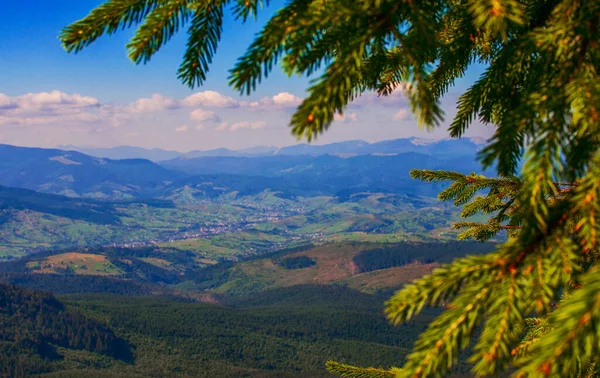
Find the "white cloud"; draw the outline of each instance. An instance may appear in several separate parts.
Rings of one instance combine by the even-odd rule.
[[[222,123],[218,125],[215,129],[218,131],[224,131],[228,129],[229,128],[229,124],[226,122],[222,122]]]
[[[217,126],[216,130],[221,131],[235,131],[243,129],[248,129],[255,130],[260,129],[266,126],[266,122],[262,121],[242,121],[231,124],[224,122]]]
[[[358,122],[359,120],[357,113],[353,112],[351,113],[343,114],[339,114],[339,113],[334,115],[334,120],[339,122],[346,123],[354,122]]]
[[[97,114],[82,112],[80,113],[62,115],[45,115],[21,117],[12,117],[0,116],[0,125],[39,125],[58,124],[62,126],[66,126],[66,124],[75,124],[96,123],[102,119]]]
[[[301,104],[302,98],[294,95],[287,92],[283,92],[271,97],[264,97],[258,101],[250,102],[241,102],[240,105],[245,108],[253,109],[258,110],[277,110],[284,109],[295,108]]]
[[[193,111],[192,111],[189,116],[190,120],[194,121],[203,122],[209,121],[212,122],[218,122],[221,120],[220,119],[214,112],[208,111],[201,109],[197,109]]]
[[[13,108],[17,105],[15,104],[14,104],[12,99],[8,96],[4,94],[0,93],[0,110],[5,109]]]
[[[82,108],[89,107],[99,106],[98,100],[94,98],[77,94],[69,94],[55,90],[50,92],[29,93],[25,95],[14,98],[14,102],[19,109],[44,109],[64,107]]]
[[[143,98],[139,99],[128,107],[128,111],[135,113],[145,113],[177,108],[178,106],[177,102],[173,99],[169,97],[158,94],[154,94],[149,98]]]
[[[178,127],[174,130],[177,132],[185,132],[189,131],[189,129],[188,125],[183,125]]]
[[[182,105],[186,107],[204,107],[227,108],[235,108],[239,107],[239,103],[234,99],[230,97],[225,96],[215,91],[206,90],[208,91],[199,92],[189,96],[182,100]]]
[[[246,121],[241,121],[243,122],[238,122],[231,125],[229,129],[230,131],[234,131],[242,129],[258,129],[263,128],[266,124],[265,122],[261,121],[256,121],[252,122]]]
[[[94,108],[100,106],[99,101],[93,97],[83,96],[79,94],[69,94],[55,90],[50,92],[29,93],[21,96],[10,97],[4,94],[0,93],[0,112],[5,115],[9,110],[23,114],[30,112],[41,111],[58,111],[70,109],[75,109]]]
[[[204,125],[200,124],[199,124],[194,128],[197,130],[202,130],[204,127]]]
[[[295,107],[301,104],[302,100],[301,98],[291,94],[287,92],[282,92],[272,97],[274,104],[281,106],[291,107]]]
[[[46,124],[85,123],[96,122],[100,120],[99,110],[101,106],[98,100],[94,98],[77,94],[69,94],[58,91],[31,93],[20,96],[11,97],[4,94],[0,94],[0,125],[37,125]]]
[[[411,112],[407,109],[401,109],[393,115],[392,119],[395,120],[406,120],[410,119],[411,115]]]

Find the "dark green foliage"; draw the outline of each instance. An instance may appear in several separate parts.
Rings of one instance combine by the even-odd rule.
[[[417,262],[425,264],[434,263],[448,263],[459,257],[488,253],[494,250],[496,244],[490,243],[466,242],[448,242],[444,243],[399,243],[388,247],[373,249],[369,249],[361,252],[352,259],[354,263],[357,267],[359,272],[366,272],[400,266]]]
[[[274,289],[246,296],[224,297],[223,301],[227,304],[233,307],[253,308],[256,307],[308,307],[316,309],[321,308],[330,308],[365,311],[370,312],[381,313],[381,301],[384,297],[363,293],[350,289],[338,286],[320,285],[301,285]]]
[[[100,276],[87,276],[83,275],[71,276],[67,276],[55,274],[26,274],[4,273],[0,275],[0,282],[7,284],[14,285],[32,290],[50,292],[54,294],[66,294],[99,293],[134,296],[149,295],[158,288],[152,286],[145,285],[128,280],[118,279]]]
[[[106,377],[125,375],[157,376],[182,375],[198,377],[327,377],[322,365],[332,356],[353,363],[367,363],[372,360],[375,364],[388,365],[405,355],[413,341],[431,319],[435,312],[429,312],[399,328],[390,325],[381,314],[382,297],[367,295],[345,288],[314,285],[279,289],[244,298],[227,298],[227,304],[235,308],[218,305],[189,303],[164,297],[126,298],[115,296],[69,296],[61,299],[71,307],[80,310],[88,316],[106,321],[117,334],[135,342],[135,362],[131,365],[112,364],[101,369]],[[90,368],[78,371],[82,377],[95,371]]]
[[[62,355],[57,351],[57,347],[75,350],[84,350],[109,356],[118,359],[130,362],[133,357],[128,344],[117,336],[106,326],[96,321],[87,318],[76,312],[67,310],[64,305],[51,295],[38,292],[20,289],[14,286],[0,284],[0,362],[0,376],[13,377],[22,377],[30,374],[46,372],[53,369],[53,360],[61,359]]]
[[[307,268],[315,265],[317,263],[310,258],[306,256],[294,256],[296,257],[291,257],[273,260],[275,261],[273,262],[280,266],[290,270]]]

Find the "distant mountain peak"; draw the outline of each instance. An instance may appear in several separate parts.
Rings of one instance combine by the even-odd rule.
[[[82,165],[82,163],[75,161],[71,160],[68,155],[63,155],[65,156],[58,156],[50,157],[49,160],[54,161],[67,165]]]
[[[425,138],[413,137],[408,139],[410,140],[410,142],[415,145],[418,146],[425,146],[437,143],[439,140]]]
[[[488,138],[484,137],[472,137],[468,138],[470,141],[480,146],[487,144],[488,140]]]
[[[62,146],[62,148],[76,151],[99,158],[122,159],[142,158],[156,162],[162,162],[174,159],[189,159],[203,157],[245,157],[249,158],[280,155],[303,155],[310,156],[329,155],[343,157],[347,157],[363,155],[373,155],[386,156],[409,152],[419,152],[430,154],[443,153],[441,154],[465,155],[478,150],[487,140],[482,137],[476,137],[457,139],[450,138],[438,139],[418,137],[409,137],[375,142],[371,143],[360,139],[337,142],[326,144],[314,144],[302,143],[282,147],[270,146],[266,145],[249,147],[236,150],[221,147],[208,150],[196,150],[185,152],[170,151],[157,148],[147,149],[140,147],[122,146],[111,148],[101,148],[66,146]]]

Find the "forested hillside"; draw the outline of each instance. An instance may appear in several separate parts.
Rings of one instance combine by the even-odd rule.
[[[59,301],[51,295],[39,292],[21,289],[14,286],[0,284],[0,362],[0,377],[23,377],[32,374],[49,372],[63,366],[61,362],[65,358],[64,353],[71,353],[75,351],[85,351],[123,361],[130,362],[133,358],[128,343],[114,335],[111,329],[101,322],[89,319],[77,312],[69,310]]]
[[[351,363],[372,363],[387,366],[396,363],[405,356],[416,337],[424,328],[434,313],[425,314],[415,321],[399,327],[393,327],[380,315],[384,297],[362,294],[349,289],[315,285],[286,288],[236,300],[234,307],[218,305],[192,303],[168,297],[123,297],[102,295],[61,297],[69,313],[83,313],[88,319],[86,329],[94,328],[97,320],[105,325],[102,334],[115,334],[131,345],[131,357],[119,360],[110,350],[103,354],[93,346],[89,348],[63,347],[55,349],[62,355],[55,358],[33,351],[25,361],[15,360],[14,369],[20,369],[24,366],[38,366],[55,373],[44,375],[51,377],[141,377],[149,376],[238,377],[284,377],[295,378],[328,377],[323,367],[326,360],[332,357]],[[47,324],[47,333],[57,332],[64,324]],[[26,329],[37,330],[34,320]],[[82,333],[85,341],[88,334],[93,335],[91,331]],[[64,306],[55,299],[51,299],[58,306]],[[53,311],[45,305],[42,311]],[[11,300],[17,304],[25,299]],[[29,361],[39,361],[36,365]]]
[[[462,257],[468,255],[482,254],[491,252],[495,247],[494,243],[465,242],[455,241],[454,242],[438,243],[400,243],[382,248],[367,249],[354,256],[352,260],[359,272],[367,272],[418,263],[424,264],[437,263],[444,264],[449,263],[458,257]]]

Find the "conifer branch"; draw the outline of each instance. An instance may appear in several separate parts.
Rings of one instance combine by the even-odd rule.
[[[178,78],[190,87],[201,86],[206,79],[206,76],[221,37],[222,24],[223,20],[223,12],[222,5],[215,1],[214,3],[207,6],[196,9],[191,25],[188,31],[189,37],[187,47],[182,64],[178,71]]]
[[[530,346],[528,353],[519,359],[518,363],[522,365],[520,373],[531,377],[568,376],[577,371],[579,366],[594,362],[600,352],[600,276],[596,268],[582,276],[582,288],[577,290],[555,311],[548,317],[548,327],[553,330]]]
[[[385,311],[388,318],[393,324],[400,324],[409,320],[419,313],[425,307],[434,307],[453,300],[462,287],[491,278],[502,266],[498,264],[499,256],[492,254],[485,256],[471,256],[456,260],[451,264],[436,269],[433,273],[413,282],[394,294],[386,303]]]
[[[268,7],[270,3],[270,0],[236,0],[236,4],[233,8],[233,13],[236,19],[240,19],[245,23],[250,16],[255,18],[258,14],[259,7],[260,8]]]
[[[338,363],[334,361],[327,361],[326,366],[327,371],[335,375],[347,378],[396,378],[399,371],[399,369],[395,368],[387,369],[375,368],[371,367],[365,368],[356,367],[344,364]]]
[[[484,166],[496,168],[499,178],[448,171],[411,170],[414,179],[448,184],[438,198],[463,207],[461,217],[486,214],[488,222],[459,222],[453,226],[462,231],[458,237],[488,240],[505,233],[508,238],[493,254],[461,258],[418,280],[396,293],[386,304],[386,315],[395,325],[412,318],[426,306],[454,305],[440,316],[420,338],[404,369],[363,369],[330,362],[327,367],[347,376],[435,376],[448,371],[461,351],[478,336],[472,361],[478,374],[497,374],[518,362],[528,376],[598,376],[600,283],[597,278],[600,259],[600,48],[600,2],[553,0],[403,0],[291,0],[273,16],[231,72],[230,84],[241,93],[250,94],[281,60],[285,73],[303,75],[323,74],[311,82],[309,94],[291,120],[292,134],[310,141],[329,127],[336,113],[343,113],[352,100],[370,90],[384,96],[405,88],[412,108],[426,126],[441,122],[440,98],[475,61],[488,66],[482,76],[459,97],[457,113],[448,129],[452,137],[463,137],[474,122],[494,125],[496,132],[478,155]],[[234,17],[243,22],[271,3],[266,0],[108,0],[83,19],[65,28],[60,37],[66,51],[78,52],[99,38],[133,26],[140,26],[130,46],[130,57],[137,63],[145,63],[189,21],[187,50],[177,76],[189,87],[203,84],[220,38],[224,10],[232,8]],[[526,320],[534,309],[538,320]],[[562,293],[568,295],[555,307]],[[482,333],[472,331],[481,325]]]
[[[69,52],[78,52],[105,34],[113,34],[119,30],[130,27],[135,24],[142,22],[147,15],[155,8],[164,2],[164,0],[110,0],[95,8],[87,17],[68,26],[63,29],[59,37],[65,49]]]
[[[163,2],[161,5],[155,8],[146,16],[145,20],[127,46],[129,58],[137,64],[149,62],[151,58],[162,46],[166,44],[181,27],[188,21],[191,14],[190,6],[193,0],[169,0]]]

